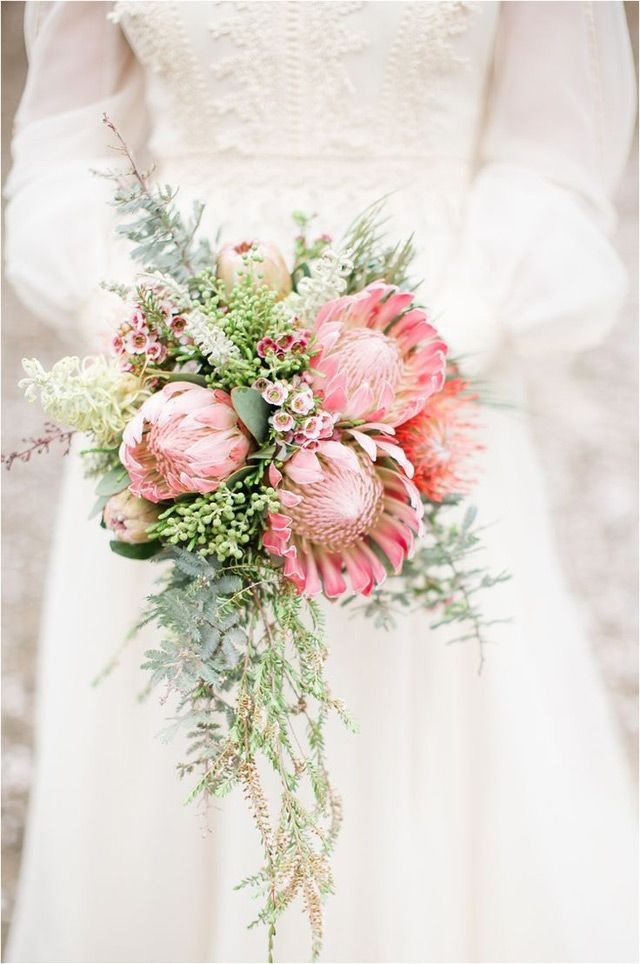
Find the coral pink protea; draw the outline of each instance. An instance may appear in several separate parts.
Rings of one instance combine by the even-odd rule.
[[[278,493],[285,511],[269,514],[269,527],[262,540],[267,551],[284,559],[284,574],[294,582],[300,591],[312,596],[322,591],[331,599],[347,591],[346,572],[354,592],[367,596],[386,578],[386,569],[380,557],[386,557],[394,571],[398,574],[404,561],[413,551],[415,536],[421,532],[422,505],[417,491],[401,471],[373,461],[364,451],[354,450],[354,461],[334,460],[324,463],[322,480],[300,485],[285,477]]]
[[[428,397],[441,389],[444,382],[447,346],[428,322],[424,311],[412,306],[413,296],[383,282],[374,282],[358,294],[341,297],[323,306],[316,318],[314,328],[319,351],[312,361],[312,367],[319,372],[313,388],[324,393],[324,407],[331,412],[339,412],[342,419],[382,420],[395,427],[419,412]]]
[[[124,431],[120,457],[131,478],[130,492],[155,503],[187,493],[205,493],[214,491],[221,483],[244,464],[252,444],[232,405],[230,396],[222,390],[213,390],[185,382],[174,382],[148,398]]]
[[[447,381],[441,391],[429,399],[421,412],[397,429],[396,439],[414,466],[414,482],[417,488],[432,501],[440,502],[448,495],[467,493],[475,480],[470,470],[470,461],[474,454],[484,449],[474,438],[478,428],[473,409],[477,401],[477,394],[470,392],[468,382],[456,376]]]

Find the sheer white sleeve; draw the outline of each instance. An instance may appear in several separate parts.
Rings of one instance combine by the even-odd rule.
[[[143,148],[147,132],[143,75],[119,28],[107,19],[112,4],[99,2],[38,2],[26,4],[25,33],[29,63],[27,82],[17,115],[13,144],[13,166],[7,183],[6,237],[5,252],[7,276],[26,305],[65,334],[70,328],[94,343],[110,298],[95,298],[99,281],[116,277],[124,263],[125,245],[114,238],[114,209],[107,203],[112,195],[112,184],[90,172],[117,166],[119,160],[108,147],[108,133],[101,122],[103,112],[110,114],[134,149]]]
[[[518,354],[584,348],[597,343],[611,325],[626,288],[624,272],[608,237],[615,222],[610,200],[628,156],[635,114],[635,75],[622,3],[519,2],[502,4],[493,76],[488,95],[487,116],[480,145],[480,167],[468,199],[459,245],[438,302],[443,331],[457,350],[469,355],[472,364],[481,369],[507,341]]]

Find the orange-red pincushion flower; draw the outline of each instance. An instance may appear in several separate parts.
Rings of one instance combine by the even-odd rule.
[[[423,409],[411,419],[397,428],[395,441],[402,447],[414,468],[413,484],[432,502],[441,502],[447,496],[467,493],[475,481],[472,466],[473,457],[484,448],[476,439],[478,427],[476,416],[477,394],[470,391],[468,381],[459,377],[452,377],[446,381],[441,391],[429,397]]]

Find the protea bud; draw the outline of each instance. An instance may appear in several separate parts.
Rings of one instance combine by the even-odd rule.
[[[113,531],[119,541],[129,543],[142,543],[150,541],[147,531],[158,519],[161,509],[146,500],[134,495],[126,489],[108,499],[104,509],[103,520],[106,527]]]
[[[229,293],[242,276],[248,273],[255,279],[276,292],[278,300],[285,298],[291,291],[291,276],[285,261],[277,246],[271,242],[251,241],[250,240],[224,246],[220,251],[217,263],[217,273]]]

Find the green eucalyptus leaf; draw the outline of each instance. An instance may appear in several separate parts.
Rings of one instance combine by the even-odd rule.
[[[141,543],[128,543],[116,540],[109,541],[111,550],[115,553],[131,559],[142,560],[148,559],[159,552],[162,547],[159,540]]]
[[[232,390],[231,397],[233,406],[239,417],[249,431],[259,443],[263,443],[268,435],[268,429],[269,407],[258,391],[254,389],[245,387],[237,387]]]
[[[167,383],[176,382],[189,382],[203,387],[207,387],[207,383],[204,376],[196,373],[182,372],[174,372],[166,379]]]
[[[96,495],[100,497],[109,497],[117,494],[130,486],[131,481],[127,471],[123,466],[118,466],[112,469],[103,476],[96,488]]]

